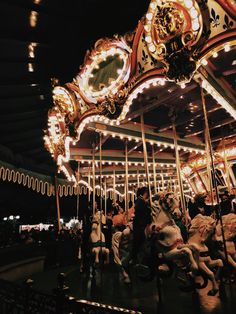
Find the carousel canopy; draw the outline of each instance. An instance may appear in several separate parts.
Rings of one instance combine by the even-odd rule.
[[[58,156],[67,159],[66,152],[68,147],[70,154],[69,159],[59,164],[61,176],[73,181],[72,176],[88,184],[93,158],[96,165],[95,173],[98,180],[101,174],[99,164],[102,163],[102,175],[112,186],[115,175],[118,188],[125,185],[125,143],[127,143],[129,182],[130,186],[137,186],[137,174],[142,182],[146,182],[140,115],[144,115],[145,135],[151,183],[156,179],[158,184],[164,186],[176,180],[176,165],[173,129],[173,122],[176,128],[181,163],[183,167],[204,159],[205,150],[204,119],[201,90],[204,94],[213,149],[219,152],[234,146],[236,137],[236,110],[235,87],[236,83],[235,56],[235,8],[231,1],[210,1],[204,6],[201,1],[170,1],[165,5],[160,1],[119,1],[116,7],[109,5],[109,1],[56,1],[1,1],[1,64],[1,134],[0,159],[4,168],[13,169],[20,172],[31,171],[32,177],[45,175],[40,179],[46,181],[58,170]],[[54,139],[61,140],[60,134],[70,136],[69,144],[63,136],[63,147],[51,140],[50,125],[55,125],[55,117],[62,122],[59,126],[59,135],[55,133]],[[169,10],[170,18],[179,17],[174,29],[170,30],[165,23],[165,10]],[[43,137],[49,125],[49,131],[45,149]],[[52,84],[54,88],[54,107],[52,96]],[[84,123],[84,116],[92,118]],[[55,108],[58,104],[60,108],[55,115]],[[104,113],[102,105],[110,112]],[[184,34],[181,44],[178,38]],[[92,115],[87,114],[89,110],[94,110]],[[115,92],[109,87],[115,85]],[[174,4],[178,2],[182,9]]]

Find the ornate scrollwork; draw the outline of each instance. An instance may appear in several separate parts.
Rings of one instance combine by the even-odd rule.
[[[183,12],[175,7],[169,3],[168,3],[161,7],[161,6],[157,9],[153,25],[157,34],[161,41],[166,41],[173,37],[178,35],[179,33],[183,31],[185,20]]]
[[[194,51],[196,50],[196,45],[201,35],[202,29],[202,19],[201,12],[196,1],[194,0],[180,0],[176,1],[170,0],[163,1],[159,0],[152,0],[150,4],[148,12],[146,15],[145,31],[146,35],[145,39],[148,45],[149,53],[156,59],[164,63],[167,79],[174,81],[177,83],[189,82],[196,68],[196,63],[193,58]]]

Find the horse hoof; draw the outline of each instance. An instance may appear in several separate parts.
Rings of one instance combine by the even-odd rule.
[[[207,295],[210,296],[215,296],[218,292],[220,290],[216,289],[210,289],[212,290],[208,291]]]

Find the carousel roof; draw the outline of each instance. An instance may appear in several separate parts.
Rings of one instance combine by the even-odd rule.
[[[97,39],[135,30],[138,22],[147,12],[149,1],[119,1],[116,7],[109,5],[109,1],[102,0],[70,1],[19,1],[1,1],[0,8],[2,13],[1,24],[1,85],[0,89],[1,105],[1,117],[0,160],[13,164],[14,166],[50,175],[56,171],[55,163],[44,146],[43,135],[47,125],[47,113],[53,103],[51,95],[52,91],[51,78],[59,78],[60,85],[71,81],[79,71],[87,49],[92,48]],[[152,153],[154,148],[155,161],[159,164],[157,171],[165,174],[167,178],[175,178],[175,160],[172,128],[173,108],[176,116],[175,123],[177,130],[181,161],[186,162],[194,156],[204,152],[204,122],[199,81],[205,80],[211,84],[217,92],[219,97],[214,97],[210,90],[205,97],[211,135],[213,146],[217,151],[222,145],[222,139],[225,138],[225,146],[235,145],[236,135],[236,126],[235,115],[231,113],[236,107],[236,61],[234,45],[223,45],[216,51],[212,45],[191,83],[179,85],[170,81],[154,86],[144,87],[134,100],[126,117],[119,125],[109,125],[104,132],[104,123],[91,122],[82,134],[80,140],[70,151],[74,161],[79,161],[81,174],[87,175],[89,163],[92,159],[92,148],[95,144],[96,159],[99,159],[99,131],[102,135],[102,152],[104,164],[103,174],[111,175],[115,165],[116,173],[121,175],[120,184],[123,185],[122,175],[124,175],[124,139],[127,139],[130,176],[138,171],[144,172],[144,162],[141,130],[140,129],[140,114],[144,114],[145,131],[150,165],[153,161]],[[149,62],[144,50],[138,72],[145,72],[144,65]],[[231,17],[223,21],[225,32],[232,27]],[[219,18],[211,11],[213,23],[218,23]],[[222,97],[231,107],[222,106]],[[157,68],[162,66],[157,63]]]

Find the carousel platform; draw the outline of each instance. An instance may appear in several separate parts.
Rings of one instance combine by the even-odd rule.
[[[217,295],[213,297],[207,295],[209,287],[198,291],[198,293],[186,293],[179,290],[177,284],[174,279],[168,278],[164,279],[162,283],[162,301],[160,303],[157,291],[156,280],[149,282],[143,282],[134,277],[131,285],[124,284],[120,279],[118,271],[114,265],[109,265],[97,270],[95,278],[79,271],[79,266],[71,266],[58,268],[33,275],[32,278],[34,281],[34,288],[50,293],[55,287],[57,283],[57,274],[63,271],[66,275],[66,284],[69,288],[68,294],[76,298],[89,300],[140,311],[144,314],[162,313],[175,314],[189,314],[193,313],[212,314],[230,314],[235,313],[236,303],[236,283],[224,284],[223,292],[221,296]]]

